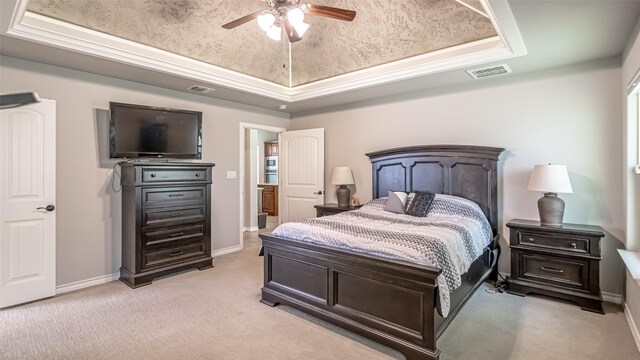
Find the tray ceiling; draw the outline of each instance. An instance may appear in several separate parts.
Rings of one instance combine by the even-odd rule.
[[[124,0],[105,1],[85,0],[31,0],[26,7],[28,11],[166,51],[288,87],[293,87],[464,44],[497,36],[496,30],[487,16],[479,0],[415,0],[399,1],[377,0],[316,0],[312,3],[355,10],[358,14],[352,23],[307,15],[304,20],[311,25],[302,41],[289,45],[288,41],[277,42],[269,39],[254,21],[232,30],[221,29],[222,24],[252,12],[267,8],[265,3],[258,0]]]

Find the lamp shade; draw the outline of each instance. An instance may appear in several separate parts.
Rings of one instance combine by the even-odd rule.
[[[334,185],[349,185],[354,184],[354,181],[351,169],[345,166],[335,167],[333,171],[332,179],[331,183]]]
[[[573,193],[572,188],[566,167],[563,165],[550,165],[535,165],[531,175],[527,189],[534,191],[561,193]]]

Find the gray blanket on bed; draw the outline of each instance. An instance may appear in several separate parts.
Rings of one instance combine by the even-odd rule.
[[[401,260],[418,264],[437,267],[443,270],[438,279],[442,315],[447,316],[450,308],[450,293],[461,285],[461,275],[467,271],[474,260],[481,256],[484,248],[491,243],[492,235],[490,224],[481,209],[473,202],[459,197],[437,194],[426,217],[417,217],[383,211],[387,198],[382,198],[371,201],[358,210],[341,213],[336,215],[283,224],[273,231],[274,235],[348,250],[354,252],[386,258]]]

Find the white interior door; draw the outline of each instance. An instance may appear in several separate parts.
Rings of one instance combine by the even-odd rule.
[[[12,109],[0,110],[0,307],[6,307],[55,295],[56,282],[55,212],[49,205],[55,206],[55,100],[43,100],[39,103]]]
[[[308,129],[310,130],[290,131],[280,134],[280,191],[280,222],[286,222],[315,217],[317,212],[313,206],[324,202],[324,129]]]

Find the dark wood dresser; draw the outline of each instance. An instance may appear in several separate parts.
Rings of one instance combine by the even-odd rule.
[[[547,226],[542,226],[536,221],[514,219],[506,225],[510,228],[511,268],[511,278],[509,282],[509,293],[523,296],[529,293],[536,293],[556,297],[575,302],[584,310],[603,313],[601,292],[599,282],[599,269],[601,257],[600,241],[605,235],[601,227],[595,226],[571,224],[565,224],[561,227]]]
[[[336,204],[324,204],[320,205],[315,205],[317,216],[318,217],[333,215],[343,212],[348,211],[359,209],[363,205],[344,207],[340,207]]]
[[[156,277],[191,268],[197,268],[201,270],[212,267],[210,223],[212,169],[215,164],[199,163],[150,163],[122,163],[122,266],[120,270],[120,280],[133,288],[149,284]]]

